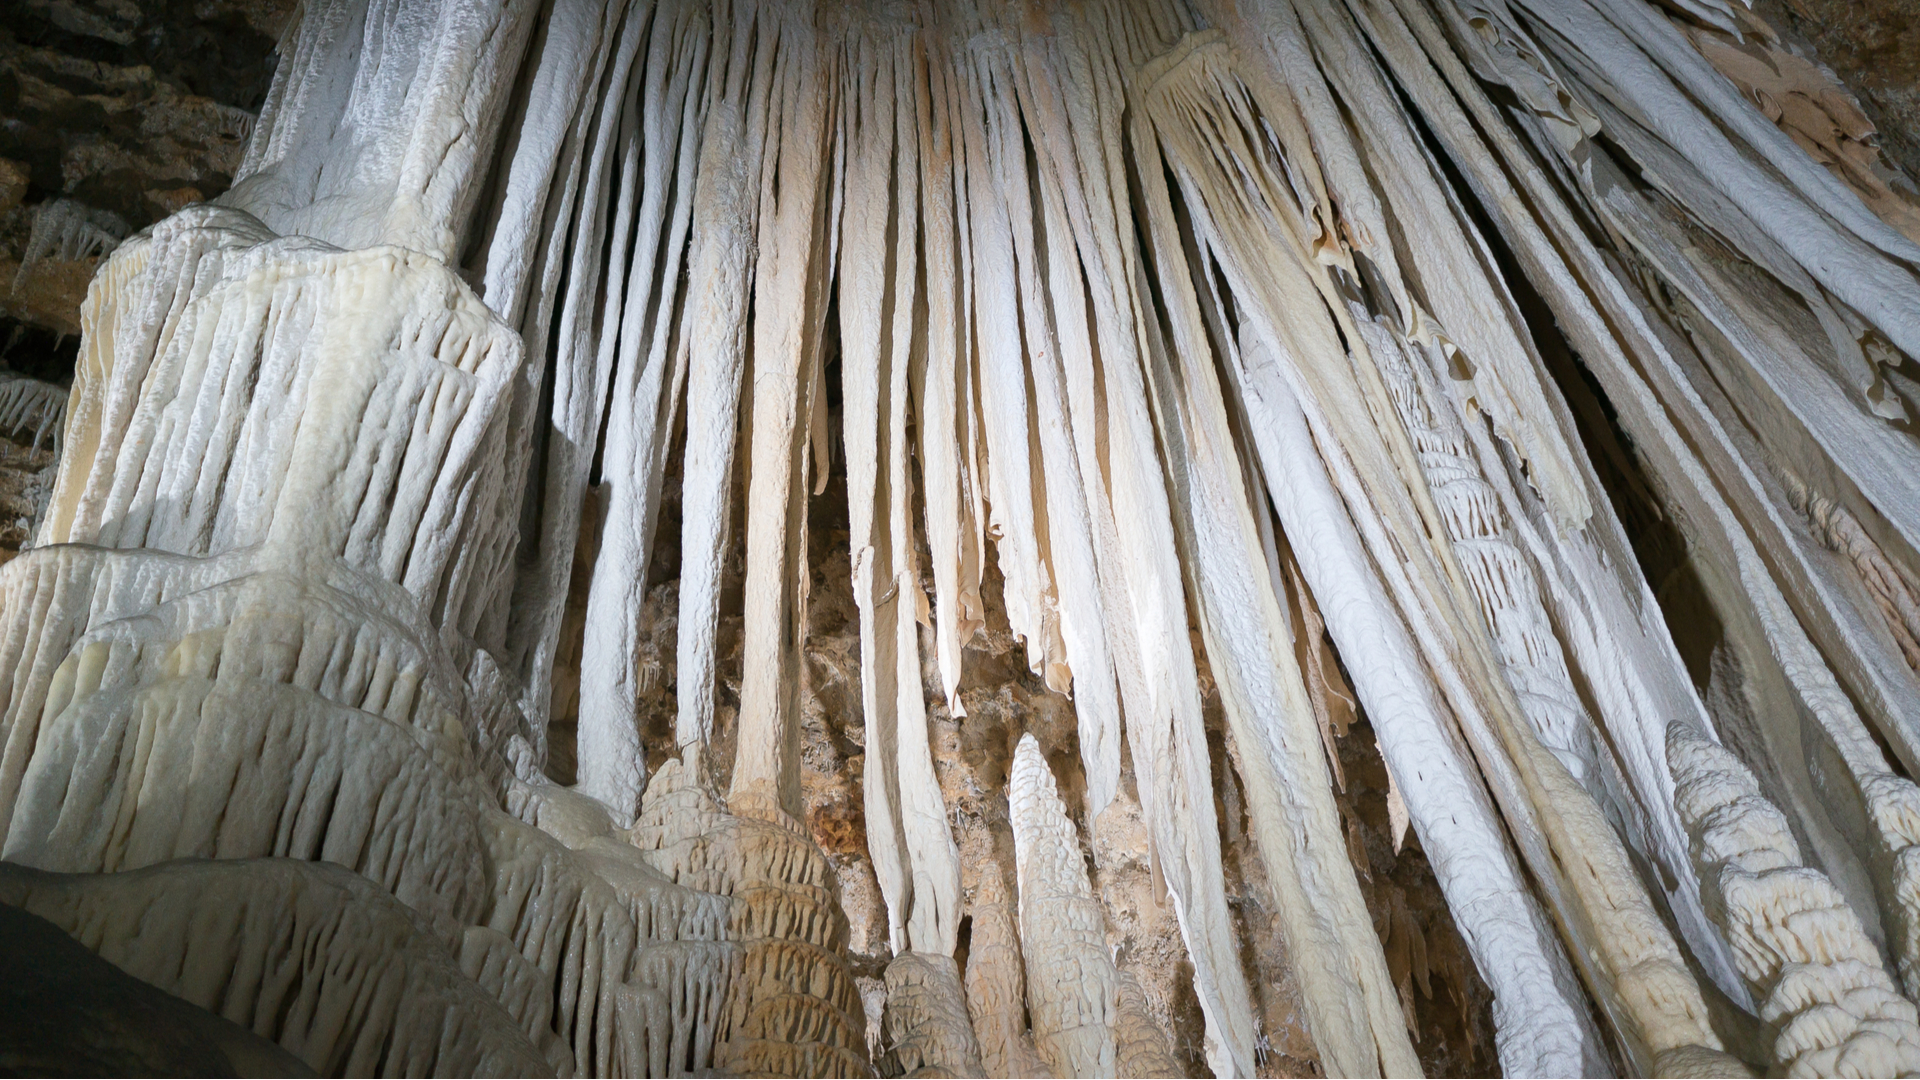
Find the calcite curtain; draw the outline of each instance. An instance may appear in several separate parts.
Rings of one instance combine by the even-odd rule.
[[[1397,827],[1417,838],[1492,1004],[1499,1064],[1510,1075],[1908,1075],[1920,1064],[1920,443],[1920,210],[1847,93],[1733,0],[305,0],[233,188],[118,245],[91,285],[56,485],[31,549],[0,570],[0,898],[50,919],[122,969],[256,1031],[324,1073],[1171,1076],[1169,1035],[1110,951],[1081,833],[1126,789],[1179,930],[1216,1075],[1255,1076],[1266,1055],[1225,885],[1221,832],[1246,822],[1325,1075],[1416,1075],[1422,1067],[1343,830],[1328,720],[1336,698],[1365,712],[1390,775]],[[875,1039],[844,950],[837,880],[804,820],[800,782],[811,501],[842,470],[858,631],[864,832],[890,940]],[[1004,777],[1017,873],[969,890],[928,732],[930,708],[954,714],[991,581],[1031,673],[1071,702],[1078,757],[1069,786],[1027,735]],[[650,757],[635,712],[653,674],[640,652],[651,558],[678,553],[673,753]],[[578,622],[576,785],[547,778],[557,661],[569,616]],[[720,739],[716,671],[723,611],[738,612],[742,680]],[[1218,698],[1226,752],[1209,748],[1203,702]]]

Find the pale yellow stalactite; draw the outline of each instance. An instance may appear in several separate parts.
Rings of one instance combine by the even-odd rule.
[[[1328,1075],[1409,1075],[1495,1054],[1508,1074],[1747,1075],[1871,1075],[1920,1073],[1920,615],[1918,221],[1860,108],[1815,64],[1730,0],[931,0],[907,5],[818,0],[309,0],[295,15],[232,190],[132,235],[71,199],[39,206],[24,261],[99,256],[71,391],[0,377],[0,428],[61,453],[30,547],[0,568],[0,892],[131,974],[268,1038],[318,1072],[425,1075],[1185,1075],[1253,1075],[1270,1065],[1276,989],[1250,977],[1290,963],[1291,1055]],[[1419,914],[1430,942],[1456,932],[1480,979],[1442,1001],[1401,995],[1370,912],[1385,863],[1448,906]],[[1384,763],[1387,841],[1367,851],[1342,813],[1368,744]],[[1490,1048],[1416,1043],[1433,1011]],[[1331,724],[1325,696],[1350,685],[1366,726]]]

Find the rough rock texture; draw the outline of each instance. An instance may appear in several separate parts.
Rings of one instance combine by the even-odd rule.
[[[1920,38],[1920,6],[1909,0],[1762,0],[1755,8],[1770,24],[1804,45],[1804,53],[1831,69],[1843,85],[1856,95],[1880,134],[1881,143],[1910,177],[1920,175]]]
[[[0,558],[10,558],[30,541],[37,518],[43,508],[50,489],[56,460],[51,445],[20,445],[27,440],[16,438],[0,439],[0,554]]]
[[[1127,764],[1113,804],[1092,823],[1086,818],[1072,703],[1025,669],[1023,644],[1007,631],[997,574],[983,582],[984,629],[968,644],[959,695],[968,715],[953,719],[931,666],[923,683],[943,798],[955,809],[966,901],[959,968],[980,1066],[964,1064],[964,1040],[941,1032],[939,997],[920,990],[938,957],[894,960],[888,942],[888,917],[868,856],[860,785],[866,760],[859,688],[858,622],[849,583],[843,465],[834,461],[822,494],[812,500],[809,534],[812,572],[802,746],[802,782],[810,834],[833,866],[847,923],[846,958],[862,985],[874,1066],[889,1076],[929,1067],[957,1075],[1029,1076],[1048,1071],[1029,1030],[1008,783],[1019,735],[1030,731],[1040,740],[1071,809],[1117,973],[1116,1070],[1123,1075],[1205,1075],[1204,1021],[1193,994],[1191,966],[1175,912],[1153,880],[1148,839]],[[1365,894],[1426,1070],[1436,1075],[1480,1075],[1495,1068],[1489,1000],[1412,836],[1393,844],[1385,768],[1341,678],[1330,643],[1320,657],[1335,686],[1332,744],[1339,747],[1346,787],[1340,802]],[[1221,775],[1227,883],[1262,1019],[1259,1076],[1320,1075],[1281,929],[1259,894],[1266,876],[1247,838],[1238,783],[1229,769]],[[642,722],[650,764],[673,758],[675,565],[670,541],[657,547],[641,628]],[[558,655],[549,775],[570,781],[573,637],[581,631],[584,576],[576,572]],[[736,617],[722,610],[714,746],[733,746],[741,658]],[[599,494],[590,490],[579,559],[590,563]],[[677,512],[677,492],[669,469],[662,519]],[[730,778],[725,752],[716,755],[716,785]],[[1221,737],[1217,700],[1209,697],[1213,736]],[[906,1000],[888,987],[912,979]],[[656,775],[648,799],[664,789]]]
[[[1031,734],[1021,736],[1009,778],[1009,811],[1014,837],[1022,953],[1026,968],[1027,998],[1036,1048],[1057,1075],[1104,1075],[1115,1071],[1115,1027],[1118,1011],[1116,976],[1104,942],[1104,913],[1093,897],[1074,828],[1058,798],[1054,779]]]
[[[274,69],[273,45],[290,21],[295,5],[283,0],[247,0],[243,3],[109,0],[31,0],[0,10],[0,174],[0,365],[63,387],[71,379],[81,304],[102,257],[124,237],[188,205],[216,197],[231,183]]]
[[[135,230],[192,202],[216,196],[231,183],[275,67],[271,51],[295,8],[288,2],[199,3],[152,0],[142,3],[95,0],[32,0],[11,6],[0,17],[0,104],[10,121],[0,133],[0,156],[18,162],[28,176],[27,204],[64,196],[117,215]]]
[[[1692,836],[1694,862],[1712,907],[1728,934],[1742,973],[1761,1000],[1761,1016],[1774,1036],[1772,1055],[1776,1066],[1792,1076],[1910,1074],[1920,1070],[1920,1015],[1887,975],[1858,918],[1824,874],[1806,868],[1785,816],[1763,798],[1751,773],[1729,752],[1676,722],[1667,738],[1676,781],[1676,802]]]
[[[250,475],[197,497],[114,499],[124,475],[166,462],[167,453],[122,455],[152,442],[151,430],[191,438],[162,411],[136,419],[118,404],[148,373],[128,357],[89,353],[40,548],[8,565],[7,859],[78,878],[19,877],[16,901],[53,918],[119,965],[268,1036],[321,1071],[627,1072],[711,1062],[717,1024],[690,1032],[681,1017],[719,1013],[738,965],[719,898],[671,885],[628,843],[612,845],[603,808],[528,789],[513,768],[525,750],[490,661],[470,645],[461,668],[443,651],[478,615],[453,582],[484,588],[445,545],[398,554],[382,537],[486,532],[489,504],[472,490],[499,469],[486,450],[502,373],[518,362],[518,347],[438,265],[390,251],[352,256],[309,243],[281,244],[243,213],[209,210],[177,219],[115,255],[107,274],[179,299],[177,342],[220,340],[217,362],[266,365],[265,384],[342,391],[360,374],[361,409],[261,409],[200,455]],[[432,495],[411,505],[437,524],[418,529],[400,501],[356,531],[343,516],[331,555],[273,538],[274,504],[287,498],[319,508],[358,498],[385,504],[377,487],[332,488],[334,471],[308,468],[365,423],[384,428],[379,379],[438,382],[442,424],[391,430],[407,467],[378,471],[387,492],[433,491],[436,470],[478,478],[436,512]],[[281,293],[286,318],[232,337],[220,329],[234,293],[220,270],[312,285],[342,258],[382,296],[431,298],[423,325],[402,314],[388,363],[367,368],[368,342],[333,336],[384,332],[378,323],[329,320],[344,305],[322,288]],[[160,355],[177,408],[225,381]],[[227,891],[220,920],[197,919],[192,897],[210,887]],[[258,971],[265,992],[235,991],[230,970]],[[121,311],[106,303],[86,310],[89,325],[110,325]],[[255,441],[287,447],[282,456],[248,454]],[[424,337],[436,351],[405,354],[403,344]],[[94,794],[69,802],[60,794],[77,783]],[[122,549],[58,543],[77,536]],[[105,665],[60,660],[72,649]],[[239,808],[283,806],[279,816]]]
[[[727,938],[739,944],[739,971],[728,984],[725,1007],[712,1031],[714,1067],[730,1073],[751,1075],[868,1076],[863,1006],[853,976],[841,956],[846,932],[829,863],[798,823],[771,807],[734,806],[735,814],[724,813],[699,783],[686,776],[678,761],[656,772],[647,803],[630,836],[650,864],[680,884],[732,898]]]
[[[956,965],[950,956],[907,953],[895,958],[888,966],[886,984],[887,1035],[891,1057],[883,1069],[888,1076],[983,1076],[983,1065]]]

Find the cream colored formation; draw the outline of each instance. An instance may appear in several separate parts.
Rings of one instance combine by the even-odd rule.
[[[1513,1075],[1907,1075],[1920,1070],[1920,602],[1920,215],[1847,94],[1733,0],[920,0],[307,0],[232,191],[119,244],[92,284],[56,483],[30,550],[0,570],[0,899],[44,915],[129,972],[270,1037],[321,1071],[418,1074],[1173,1075],[1173,1044],[1131,974],[1116,970],[1081,839],[1131,774],[1218,1075],[1255,1075],[1263,1045],[1225,886],[1214,776],[1232,769],[1325,1073],[1414,1076],[1421,1066],[1346,844],[1300,627],[1326,628],[1477,970],[1492,994],[1500,1064]],[[870,1030],[831,867],[808,833],[799,782],[810,499],[844,463],[860,645],[865,833],[894,955]],[[1007,786],[1018,880],[988,868],[968,893],[929,737],[930,707],[963,714],[962,671],[994,577],[1032,673],[1074,704],[1077,764],[1020,740]],[[639,727],[641,611],[671,461],[680,463],[676,756],[650,764]],[[589,484],[604,506],[585,604],[575,788],[545,777],[553,673]],[[716,645],[728,561],[744,552],[743,676],[731,739],[717,742]],[[0,423],[41,427],[58,404],[0,383]],[[100,224],[69,214],[34,231],[47,247],[110,244]],[[1209,761],[1202,692],[1218,692],[1228,760]]]

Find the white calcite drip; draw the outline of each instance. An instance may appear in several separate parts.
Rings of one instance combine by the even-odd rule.
[[[0,892],[136,977],[249,1028],[324,1073],[468,1075],[1259,1075],[1278,1051],[1327,1075],[1410,1075],[1450,1065],[1417,1014],[1451,1009],[1510,1075],[1895,1075],[1920,1071],[1920,518],[1920,213],[1856,102],[1755,14],[1727,0],[914,0],[308,0],[283,39],[271,89],[231,191],[137,233],[63,200],[41,205],[26,259],[98,257],[72,390],[0,375],[0,429],[61,455],[28,549],[0,567]],[[1462,958],[1434,994],[1429,936]],[[1366,830],[1380,789],[1390,842]]]
[[[31,432],[34,447],[38,448],[42,442],[56,437],[63,425],[68,392],[62,388],[42,381],[11,373],[0,373],[0,430],[12,437]]]
[[[1473,459],[1461,426],[1445,405],[1435,406],[1431,371],[1416,369],[1414,348],[1378,327],[1370,336],[1376,362],[1404,425],[1472,593],[1477,600],[1522,709],[1537,736],[1571,774],[1598,797],[1604,797],[1593,727],[1579,700],[1529,561],[1511,538],[1511,524],[1495,490]]]

